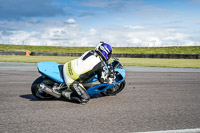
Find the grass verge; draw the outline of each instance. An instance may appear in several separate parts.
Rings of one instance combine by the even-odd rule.
[[[150,58],[120,58],[121,61],[124,65],[129,66],[137,66],[154,67],[165,67],[182,68],[200,68],[200,60],[198,59],[166,59]]]
[[[200,54],[200,46],[185,46],[177,47],[173,46],[175,47],[113,47],[113,53],[123,53],[134,54],[132,53],[139,54]],[[93,47],[66,47],[48,46],[36,46],[18,45],[6,45],[0,44],[0,51],[23,51],[42,52],[48,52],[67,53],[85,53],[83,52],[90,50],[95,48]]]
[[[10,55],[0,55],[0,61],[3,62],[18,62],[33,63],[42,62],[49,61],[53,61],[59,63],[64,63],[73,59],[78,58],[76,57],[72,57],[56,56],[26,56]]]
[[[200,60],[198,59],[161,59],[153,58],[155,59],[149,58],[119,58],[124,65],[125,66],[136,66],[161,67],[166,67],[183,68],[200,68]],[[50,61],[54,61],[58,63],[62,64],[73,59],[78,58],[76,57],[71,57],[53,56],[23,56],[5,55],[0,55],[0,61],[3,62],[34,62],[32,63],[41,62]]]

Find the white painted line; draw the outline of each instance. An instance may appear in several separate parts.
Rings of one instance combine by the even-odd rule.
[[[140,132],[131,132],[134,133],[200,133],[200,128],[195,128],[197,129],[185,129],[177,130],[173,130],[159,131],[154,131]]]

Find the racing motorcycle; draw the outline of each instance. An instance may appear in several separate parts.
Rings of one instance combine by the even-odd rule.
[[[32,84],[31,89],[33,95],[39,99],[51,99],[58,98],[62,97],[62,91],[63,91],[67,89],[67,85],[65,83],[63,73],[63,67],[64,65],[56,63],[57,62],[40,62],[38,63],[37,64],[38,70],[41,75],[41,76],[36,79]],[[125,77],[126,73],[121,62],[116,58],[112,57],[113,61],[107,64],[106,63],[106,68],[105,73],[112,72],[113,76],[113,82],[109,84],[100,84],[102,83],[98,82],[98,78],[96,74],[92,79],[91,79],[83,84],[87,91],[90,96],[90,97],[107,96],[112,96],[117,94],[123,90],[125,86]]]

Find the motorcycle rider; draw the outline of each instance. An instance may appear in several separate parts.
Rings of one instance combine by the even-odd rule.
[[[82,84],[83,82],[87,81],[93,77],[97,74],[98,75],[98,79],[100,83],[112,83],[113,79],[112,74],[105,74],[105,67],[112,54],[112,48],[108,43],[100,42],[94,50],[89,51],[85,52],[82,56],[77,59],[68,62],[64,64],[63,73],[65,82],[68,87],[68,89],[62,92],[62,95],[69,100],[83,104],[87,103],[89,101],[90,97],[86,90]]]

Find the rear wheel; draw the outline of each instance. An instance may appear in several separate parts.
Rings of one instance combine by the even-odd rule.
[[[40,90],[39,89],[39,84],[42,83],[43,83],[51,87],[54,85],[54,82],[51,80],[47,78],[43,78],[42,76],[40,77],[38,77],[33,83],[31,87],[32,94],[39,99],[45,99],[43,100],[48,99],[52,99],[56,98],[54,97],[53,96],[46,93]]]
[[[104,96],[112,96],[117,94],[123,90],[125,86],[126,83],[125,80],[124,81],[117,85],[116,88],[114,87],[105,91],[104,91],[100,93]]]

